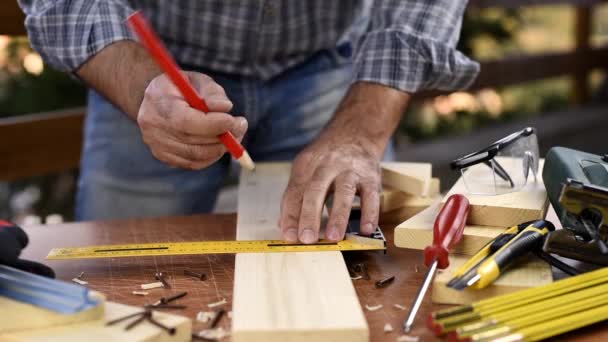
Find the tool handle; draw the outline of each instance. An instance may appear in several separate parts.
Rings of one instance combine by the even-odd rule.
[[[548,221],[540,220],[531,224],[517,235],[512,241],[496,252],[494,260],[501,271],[514,260],[524,255],[541,247],[541,244],[548,232],[554,230],[553,225],[549,226]]]
[[[460,194],[455,194],[450,196],[439,213],[434,223],[433,242],[431,246],[427,246],[424,251],[425,259],[425,264],[429,267],[436,259],[438,262],[438,268],[444,269],[449,266],[448,254],[450,249],[461,240],[470,208],[469,202],[467,198]]]

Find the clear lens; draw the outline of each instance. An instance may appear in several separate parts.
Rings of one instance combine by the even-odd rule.
[[[529,177],[535,180],[538,170],[539,157],[537,137],[533,134],[526,137],[521,137],[498,151],[497,156],[488,162],[477,164],[461,170],[464,182],[468,191],[473,194],[488,195],[498,195],[518,191],[525,186]]]

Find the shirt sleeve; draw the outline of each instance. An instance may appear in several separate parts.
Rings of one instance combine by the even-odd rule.
[[[455,49],[459,36],[463,13],[466,7],[467,0],[374,0],[371,9],[370,26],[356,50],[355,61],[355,81],[368,81],[382,84],[408,92],[416,92],[429,89],[454,90],[468,87],[475,79],[479,71],[479,64],[471,60]]]
[[[133,11],[128,5],[126,1],[120,0],[19,0],[19,4],[26,15],[25,24],[32,47],[39,52],[45,61],[61,71],[74,71],[91,57],[108,45],[120,40],[135,39],[124,21]]]

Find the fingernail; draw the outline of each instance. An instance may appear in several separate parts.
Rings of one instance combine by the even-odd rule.
[[[328,239],[330,240],[337,241],[339,238],[337,229],[335,227],[331,227],[326,230],[326,234]]]
[[[298,239],[297,229],[293,228],[289,229],[287,229],[284,233],[284,239],[290,242],[296,242]]]
[[[363,228],[363,231],[366,233],[371,234],[373,231],[373,225],[370,223],[366,223]]]
[[[304,229],[300,235],[300,241],[304,243],[314,243],[316,240],[314,232],[310,229]]]

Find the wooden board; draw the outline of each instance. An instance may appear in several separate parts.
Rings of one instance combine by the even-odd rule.
[[[50,328],[30,330],[0,335],[0,340],[4,341],[35,342],[50,342],[77,341],[98,342],[121,341],[189,341],[192,333],[192,325],[191,320],[185,317],[161,312],[154,312],[154,319],[164,325],[176,328],[176,333],[171,335],[148,322],[141,323],[127,332],[124,327],[134,320],[128,320],[112,326],[105,326],[105,322],[137,312],[142,312],[142,308],[110,302],[106,302],[104,319],[89,322],[81,324],[66,325]]]
[[[435,199],[439,192],[440,183],[438,178],[432,178],[430,182],[428,196],[424,197],[411,195],[389,186],[383,186],[383,187],[380,199],[380,212],[383,213],[389,212],[398,209],[412,206],[419,207],[421,203],[427,203]]]
[[[547,284],[553,282],[551,266],[545,262],[535,257],[531,257],[530,259],[514,264],[512,268],[505,271],[503,275],[497,279],[494,283],[483,289],[478,290],[474,289],[466,289],[459,291],[446,287],[448,281],[452,279],[452,272],[469,259],[469,256],[450,255],[450,265],[447,269],[438,271],[432,286],[432,299],[433,303],[442,304],[468,304],[483,299],[520,290]]]
[[[468,219],[468,223],[476,225],[509,227],[520,223],[545,217],[549,202],[545,188],[541,177],[542,171],[543,161],[541,161],[536,183],[531,176],[525,187],[520,191],[507,194],[494,196],[482,195],[473,195],[468,192],[462,178],[459,179],[444,198],[442,204],[453,194],[465,194],[469,200],[471,205],[471,210]],[[506,169],[508,164],[503,163]],[[511,173],[515,171],[506,170]]]
[[[17,301],[6,297],[0,296],[0,307],[2,311],[11,314],[5,316],[0,322],[0,332],[7,332],[24,330],[29,329],[36,329],[69,324],[73,324],[102,319],[104,316],[104,304],[105,298],[100,292],[91,291],[91,297],[100,299],[100,303],[96,307],[74,314],[62,314],[40,307],[27,303]]]
[[[442,199],[438,196],[432,197],[419,197],[408,195],[409,196],[404,203],[402,207],[384,212],[381,211],[379,217],[379,222],[382,224],[399,224],[413,217],[429,207],[430,206],[437,203]]]
[[[440,210],[441,205],[438,201],[408,220],[398,225],[395,229],[394,235],[395,245],[402,248],[418,249],[421,250],[432,243],[434,221]],[[462,240],[454,246],[454,253],[468,255],[473,255],[488,242],[505,230],[505,227],[496,227],[472,225],[466,225]]]
[[[234,341],[365,341],[369,339],[368,327],[342,256],[340,252],[321,252],[315,253],[236,254],[233,302],[233,316],[232,337]],[[243,171],[240,181],[237,226],[237,240],[243,240],[280,238],[277,223],[280,211],[280,201],[288,180],[290,165],[285,163],[258,164],[254,173]]]
[[[385,162],[384,162],[381,164],[382,178],[382,182],[383,186],[387,186],[415,196],[428,196],[429,192],[432,175],[432,166],[428,163]]]

